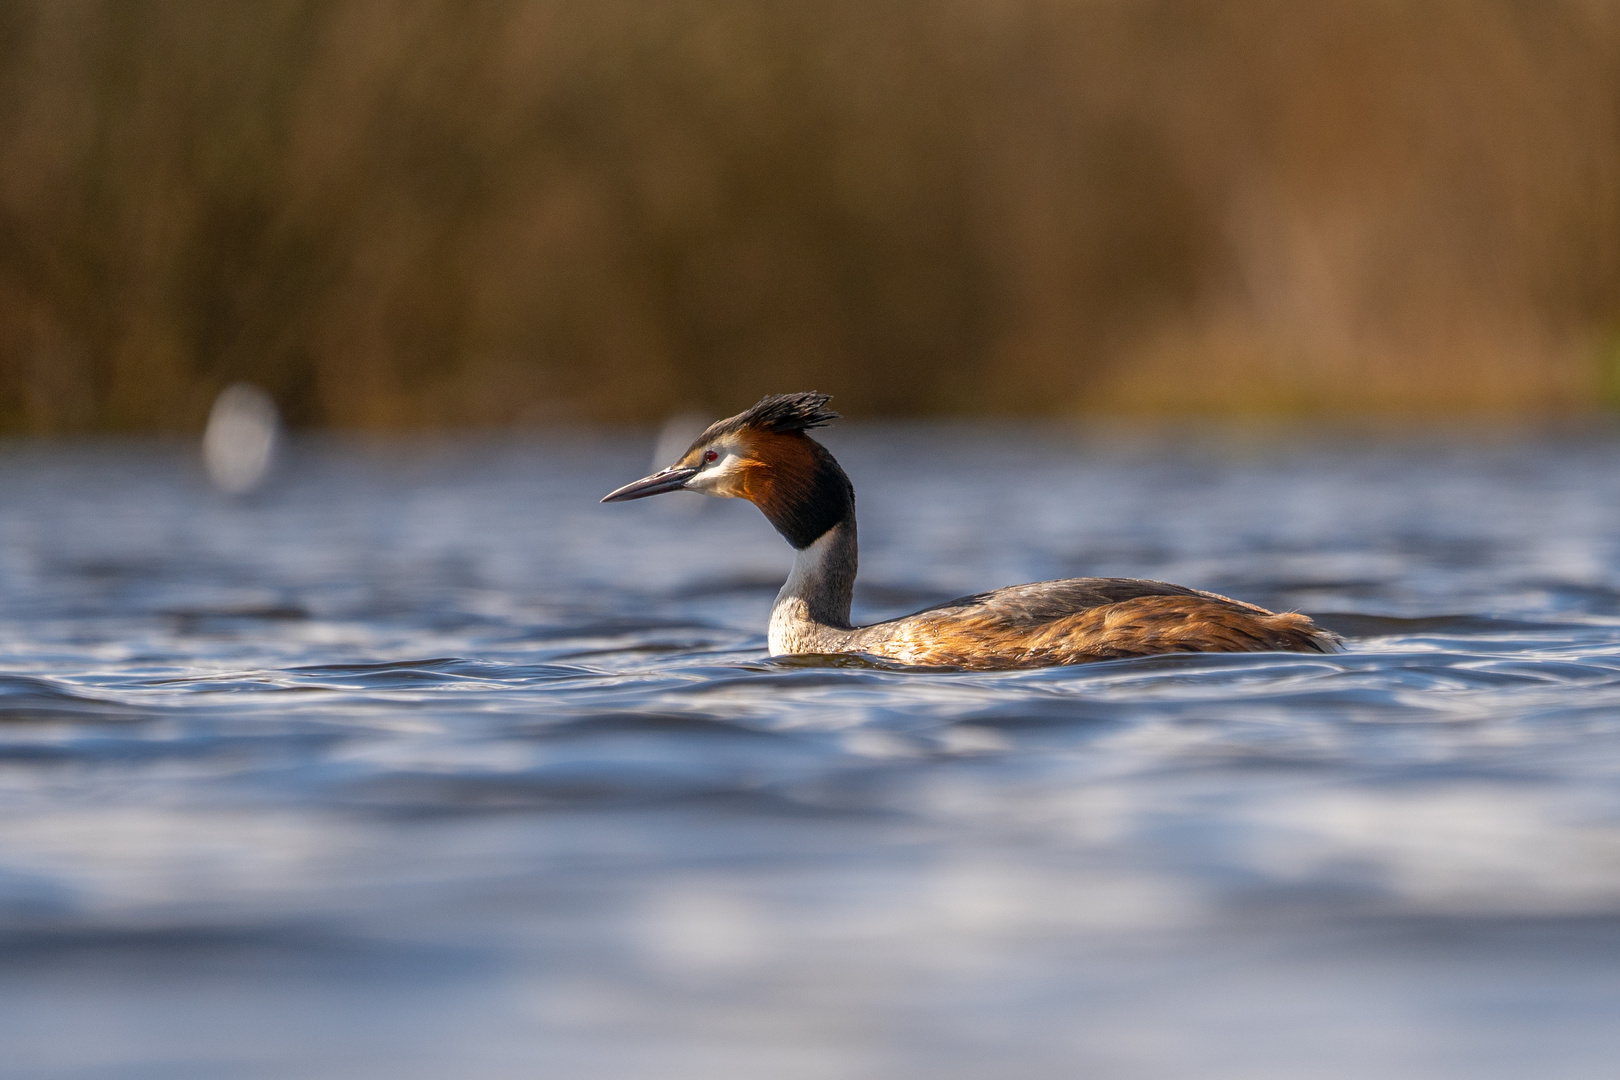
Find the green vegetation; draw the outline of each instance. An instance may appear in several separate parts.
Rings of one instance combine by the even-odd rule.
[[[197,428],[218,388],[242,378],[265,385],[297,424],[376,428],[654,418],[683,407],[725,413],[770,390],[823,388],[851,414],[1542,414],[1592,409],[1618,400],[1608,329],[1620,323],[1620,3],[1597,0],[1319,0],[964,0],[925,5],[903,0],[414,0],[16,0],[0,8],[0,430],[28,432]]]

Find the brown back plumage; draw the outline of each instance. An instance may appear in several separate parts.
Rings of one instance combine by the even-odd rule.
[[[1302,615],[1270,611],[1221,596],[1166,583],[1128,579],[1072,579],[1009,588],[955,600],[915,614],[855,631],[854,646],[860,650],[906,663],[979,669],[1047,666],[1175,652],[1334,651],[1339,641]]]

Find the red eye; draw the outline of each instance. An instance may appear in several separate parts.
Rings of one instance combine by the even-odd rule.
[[[709,449],[704,454],[704,462],[711,463],[717,460],[719,456],[716,450]]]

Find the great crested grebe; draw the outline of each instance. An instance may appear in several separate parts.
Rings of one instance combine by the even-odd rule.
[[[1157,581],[1116,578],[1076,578],[1015,586],[953,600],[913,614],[858,628],[848,621],[858,560],[853,485],[831,454],[805,432],[839,418],[827,405],[830,395],[808,392],[767,396],[747,411],[709,426],[673,466],[611,492],[601,502],[628,501],[679,489],[750,500],[797,551],[795,564],[772,609],[767,640],[771,655],[859,653],[910,665],[987,669],[1047,666],[1172,652],[1337,651],[1340,638],[1298,613],[1278,613],[1222,596]]]

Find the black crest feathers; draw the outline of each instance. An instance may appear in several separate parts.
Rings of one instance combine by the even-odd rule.
[[[783,434],[798,432],[825,426],[840,418],[840,414],[826,407],[832,395],[816,392],[800,392],[786,394],[768,395],[746,411],[715,423],[700,436],[695,446],[719,436],[749,428]]]
[[[789,394],[769,395],[736,418],[740,427],[755,427],[778,433],[802,431],[825,426],[840,418],[840,414],[826,407],[832,395],[816,392],[799,392]]]

